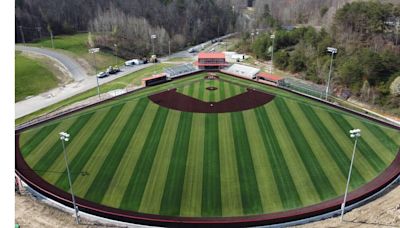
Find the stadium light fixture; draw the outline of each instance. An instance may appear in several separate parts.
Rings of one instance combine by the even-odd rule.
[[[62,143],[64,156],[65,161],[66,165],[68,178],[70,187],[70,192],[72,197],[73,207],[74,207],[76,223],[79,224],[79,210],[77,206],[76,205],[75,198],[73,192],[71,179],[68,162],[65,146],[65,142],[68,142],[69,140],[70,135],[68,133],[64,132],[60,132],[59,135],[60,135],[60,139]]]
[[[328,97],[330,85],[331,77],[333,62],[334,55],[337,54],[337,49],[332,47],[328,47],[327,50],[329,52],[332,54],[330,68],[328,79],[326,90],[326,94],[325,99],[328,100]]]
[[[361,137],[361,130],[359,129],[354,129],[349,131],[350,135],[351,138],[355,138],[355,142],[353,150],[351,162],[348,176],[345,193],[343,202],[341,206],[341,223],[343,220],[343,216],[344,214],[347,197],[349,184],[351,176],[352,168],[354,160],[356,147],[357,145],[358,138]]]

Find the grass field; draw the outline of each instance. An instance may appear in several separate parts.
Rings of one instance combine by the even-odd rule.
[[[80,34],[70,35],[54,36],[54,48],[60,50],[64,51],[68,54],[76,58],[82,58],[93,68],[91,73],[94,73],[94,62],[93,55],[88,53],[89,46],[88,43],[88,33],[78,33]],[[124,60],[120,58],[115,59],[114,50],[102,50],[101,48],[100,52],[96,53],[96,65],[98,70],[102,70],[106,69],[109,65],[119,65],[123,64]],[[43,39],[34,43],[28,44],[32,46],[39,47],[52,48],[51,38],[46,38],[48,39]]]
[[[58,86],[58,78],[39,60],[30,58],[21,54],[21,52],[16,52],[15,55],[15,100],[16,102],[24,99],[29,96],[36,95],[49,90]]]
[[[207,75],[203,73],[144,90],[23,132],[20,137],[21,152],[29,166],[47,181],[61,189],[68,191],[66,171],[58,135],[60,131],[67,131],[72,136],[66,148],[69,157],[74,191],[77,196],[108,206],[145,213],[176,216],[214,217],[252,215],[283,211],[314,204],[343,195],[354,141],[347,135],[351,128],[361,128],[362,134],[357,149],[350,189],[354,190],[376,177],[394,160],[400,146],[400,133],[395,130],[284,91],[221,74],[217,74],[224,81],[210,81],[202,79]],[[273,101],[255,109],[235,113],[212,114],[181,112],[161,107],[150,101],[147,96],[168,89],[177,88],[179,92],[206,101],[221,100],[243,92],[249,86],[277,95]],[[208,82],[219,89],[211,92],[204,91]]]

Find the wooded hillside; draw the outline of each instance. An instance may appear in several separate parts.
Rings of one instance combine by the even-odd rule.
[[[274,45],[274,65],[279,68],[296,74],[303,78],[321,84],[326,84],[330,63],[330,54],[326,51],[326,47],[335,47],[339,50],[334,60],[334,70],[332,80],[332,88],[335,94],[340,96],[346,94],[345,97],[351,94],[364,102],[393,109],[395,113],[400,113],[400,85],[395,83],[396,79],[400,76],[400,46],[399,33],[397,24],[400,19],[400,5],[386,4],[374,1],[356,2],[346,4],[336,12],[331,29],[323,29],[319,31],[312,27],[302,27],[292,30],[287,30],[280,28],[275,28],[276,41]],[[252,51],[258,58],[271,60],[272,41],[268,33],[257,38],[251,46]]]
[[[154,40],[157,53],[163,54],[168,52],[168,45],[170,41],[172,51],[186,45],[193,44],[210,39],[234,30],[237,15],[232,10],[227,1],[217,1],[211,0],[201,1],[179,0],[117,0],[113,1],[102,0],[16,0],[16,42],[22,42],[21,25],[23,30],[25,41],[35,40],[52,32],[56,35],[72,33],[80,31],[89,31],[97,35],[93,41],[96,46],[113,49],[113,44],[117,42],[120,50],[126,50],[120,53],[125,57],[131,57],[135,55],[143,55],[151,52],[151,44],[150,35],[155,34],[158,38]]]

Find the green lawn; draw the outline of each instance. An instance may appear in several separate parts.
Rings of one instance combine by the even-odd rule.
[[[56,77],[46,66],[36,59],[32,59],[21,54],[21,52],[16,52],[15,55],[15,102],[20,101],[24,99],[28,96],[38,95],[51,89],[57,87],[58,83],[58,79]]]
[[[54,49],[63,51],[67,54],[75,58],[83,58],[93,69],[90,69],[90,73],[94,74],[94,61],[93,55],[88,53],[88,50],[90,47],[88,43],[88,33],[78,33],[80,34],[55,36],[54,39]],[[106,69],[109,65],[121,65],[125,60],[118,58],[116,59],[114,55],[114,50],[108,50],[100,49],[100,52],[96,53],[96,64],[98,71]],[[52,48],[51,38],[47,38],[27,45],[38,47]],[[94,40],[94,35],[92,35],[92,36]]]
[[[204,80],[205,72],[197,75],[153,87],[45,124],[21,133],[20,140],[21,151],[28,165],[48,182],[67,191],[68,186],[58,132],[67,130],[72,136],[66,148],[70,160],[73,186],[76,196],[108,206],[145,213],[175,216],[210,217],[239,216],[272,213],[311,205],[343,195],[354,142],[348,135],[348,129],[359,128],[363,131],[357,148],[350,190],[356,189],[378,176],[394,159],[400,146],[400,135],[398,131],[290,93],[263,85],[220,74],[221,81]],[[240,112],[211,114],[182,112],[161,107],[149,100],[148,95],[174,88],[189,96],[206,101],[228,98],[250,86],[273,94],[277,97],[271,102],[257,108]],[[207,82],[219,88],[212,93],[206,93]]]

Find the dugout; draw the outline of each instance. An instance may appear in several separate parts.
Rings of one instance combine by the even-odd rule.
[[[148,87],[146,86],[151,86],[156,85],[167,82],[168,81],[167,76],[167,74],[163,73],[161,74],[154,75],[151,77],[142,79],[142,85]]]
[[[267,82],[265,83],[271,84],[276,86],[280,86],[284,84],[284,78],[281,77],[276,75],[269,74],[265,72],[260,72],[256,75],[257,81]]]

